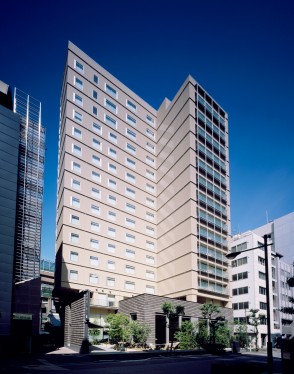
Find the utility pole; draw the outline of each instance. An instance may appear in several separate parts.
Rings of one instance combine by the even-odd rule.
[[[269,277],[269,273],[270,269],[269,266],[268,245],[267,239],[271,236],[267,234],[263,236],[264,240],[265,262],[266,287],[267,312],[267,336],[268,334],[267,343],[267,354],[268,368],[268,372],[269,374],[273,374],[273,355],[272,351],[271,330],[271,324],[270,311],[271,313],[270,306]],[[270,258],[271,260],[271,255]]]

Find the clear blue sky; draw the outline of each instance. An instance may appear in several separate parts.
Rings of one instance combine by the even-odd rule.
[[[0,79],[26,92],[42,102],[42,121],[47,130],[43,222],[42,257],[54,259],[56,188],[59,112],[59,101],[67,44],[70,40],[150,104],[157,109],[165,97],[172,98],[189,73],[202,85],[229,114],[229,124],[232,233],[241,232],[266,224],[266,219],[275,219],[294,210],[294,24],[293,20],[294,2],[290,0],[120,0],[22,1],[1,3]]]

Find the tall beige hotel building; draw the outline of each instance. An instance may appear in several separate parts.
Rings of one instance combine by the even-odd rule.
[[[230,205],[228,139],[228,115],[211,96],[189,75],[173,99],[164,99],[160,107],[156,110],[73,44],[69,42],[61,96],[58,167],[58,187],[56,245],[56,280],[55,295],[65,319],[66,336],[75,333],[67,331],[82,313],[86,323],[94,322],[103,328],[107,314],[117,311],[125,300],[139,300],[138,295],[144,295],[149,300],[170,298],[186,305],[212,302],[225,308],[230,306],[228,283],[227,241],[230,230]]]

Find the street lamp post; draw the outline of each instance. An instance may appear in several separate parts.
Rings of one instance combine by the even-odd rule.
[[[271,331],[270,304],[269,280],[269,267],[268,248],[268,244],[267,240],[270,235],[263,235],[264,241],[265,263],[266,284],[266,288],[267,310],[267,332],[268,336],[267,343],[267,352],[268,366],[268,370],[269,374],[273,374],[273,357],[272,348]]]
[[[272,352],[271,329],[270,306],[269,278],[269,276],[268,247],[269,245],[267,239],[271,237],[269,236],[271,235],[267,234],[263,236],[264,242],[264,244],[260,246],[253,248],[248,249],[241,251],[230,253],[225,256],[229,259],[233,259],[239,255],[240,254],[249,251],[260,248],[264,248],[265,256],[265,261],[266,293],[267,315],[267,333],[268,337],[267,342],[267,356],[268,370],[268,374],[273,374],[273,356]]]

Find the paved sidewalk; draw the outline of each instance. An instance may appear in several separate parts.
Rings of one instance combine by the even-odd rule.
[[[244,355],[252,355],[263,356],[267,356],[267,350],[265,349],[260,349],[257,351],[254,350],[254,349],[246,351],[245,349],[241,349],[240,353]],[[276,348],[273,348],[273,357],[276,358],[281,358],[281,350]]]
[[[58,347],[60,348],[56,348],[56,350],[48,352],[47,354],[46,352],[46,355],[59,354],[63,355],[66,354],[80,354],[71,349],[67,347]]]

